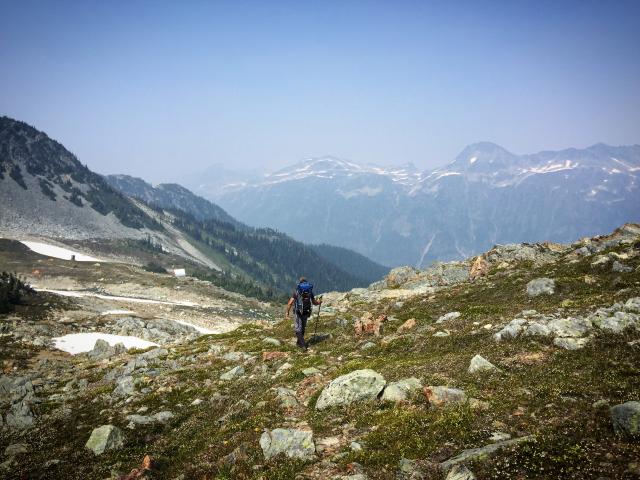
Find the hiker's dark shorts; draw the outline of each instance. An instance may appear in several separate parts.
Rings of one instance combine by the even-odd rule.
[[[307,321],[309,317],[309,315],[303,315],[297,312],[295,314],[295,332],[304,334],[306,327]]]

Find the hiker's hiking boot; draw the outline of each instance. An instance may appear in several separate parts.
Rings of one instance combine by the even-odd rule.
[[[297,339],[297,345],[301,350],[306,351],[308,347],[308,344],[305,342],[304,337],[302,333],[296,333]]]

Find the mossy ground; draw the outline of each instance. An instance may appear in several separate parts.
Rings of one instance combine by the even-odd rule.
[[[93,375],[90,388],[66,406],[67,416],[47,414],[32,434],[0,439],[0,448],[17,441],[27,442],[32,453],[19,459],[14,478],[107,478],[113,469],[127,471],[139,465],[145,453],[157,458],[157,478],[232,479],[253,478],[288,479],[317,473],[318,465],[279,458],[269,463],[264,460],[258,441],[263,430],[306,421],[317,439],[341,434],[364,445],[361,452],[351,452],[348,442],[340,448],[333,473],[347,473],[351,462],[361,463],[370,479],[395,479],[398,461],[404,457],[433,465],[466,449],[487,445],[492,431],[503,431],[513,436],[532,435],[534,441],[506,449],[495,456],[469,465],[478,478],[635,478],[628,465],[640,459],[640,444],[614,435],[607,408],[592,406],[598,400],[607,400],[611,405],[640,398],[640,346],[629,343],[640,339],[640,332],[630,330],[621,335],[599,334],[584,349],[573,351],[558,349],[549,339],[531,337],[496,343],[483,324],[503,325],[525,309],[576,316],[640,294],[638,257],[628,262],[635,272],[622,274],[590,267],[591,257],[573,263],[561,262],[538,267],[526,263],[509,270],[493,270],[485,280],[462,284],[404,302],[400,308],[391,300],[373,304],[353,303],[342,318],[360,317],[365,310],[391,315],[383,339],[354,337],[352,328],[337,325],[337,315],[321,315],[318,330],[332,335],[305,354],[297,351],[291,342],[291,320],[282,320],[269,328],[249,324],[227,334],[206,336],[172,351],[171,358],[195,358],[180,369],[162,376],[163,385],[172,387],[141,396],[125,408],[132,413],[146,405],[150,413],[169,409],[177,415],[168,425],[126,429],[123,412],[115,411],[106,398],[111,387]],[[360,368],[373,368],[390,382],[415,375],[426,385],[446,385],[464,389],[469,396],[488,402],[487,409],[473,409],[467,404],[433,410],[420,394],[406,404],[365,403],[318,412],[313,407],[322,386],[339,375]],[[110,421],[124,429],[127,439],[123,449],[96,457],[83,448],[92,428]],[[247,376],[233,382],[220,382],[219,375],[236,364],[205,353],[213,343],[257,357],[246,365]],[[279,385],[298,389],[307,381],[310,388],[308,406],[288,412],[281,407],[272,388]],[[292,368],[274,379],[275,367],[269,366],[266,374],[260,374],[262,351],[287,351]],[[554,295],[529,298],[524,291],[528,280],[545,276],[556,279],[557,291]],[[478,353],[499,367],[500,371],[482,375],[466,373],[470,359]],[[433,325],[438,316],[451,311],[461,311],[461,317],[446,324]],[[393,333],[408,318],[416,318],[417,327],[401,336]],[[301,370],[314,365],[323,372],[316,383],[305,378]],[[265,336],[279,338],[284,344],[276,348],[261,341]],[[436,329],[450,329],[450,337],[432,337]],[[377,346],[362,351],[363,342],[374,340]],[[45,469],[46,461],[55,458],[63,461]],[[161,381],[157,377],[145,379],[145,386]],[[190,405],[196,397],[206,401],[201,406]],[[441,478],[441,473],[432,468],[432,478]],[[596,278],[594,283],[585,282],[585,276]],[[45,403],[37,407],[44,411],[51,406]]]

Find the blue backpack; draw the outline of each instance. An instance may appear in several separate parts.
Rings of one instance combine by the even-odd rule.
[[[297,295],[296,300],[296,310],[299,314],[304,315],[311,315],[312,303],[311,299],[313,294],[313,285],[310,283],[305,281],[298,284],[296,288]]]

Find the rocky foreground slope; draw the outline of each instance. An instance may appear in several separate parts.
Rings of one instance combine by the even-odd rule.
[[[257,303],[251,308],[258,319],[222,334],[172,334],[169,343],[157,337],[158,347],[129,351],[100,342],[88,353],[72,356],[53,350],[45,328],[95,328],[123,320],[119,316],[106,322],[78,314],[80,300],[45,293],[0,320],[3,370],[0,385],[2,475],[6,478],[282,478],[353,479],[638,478],[640,466],[640,225],[626,225],[609,236],[583,240],[570,245],[499,245],[482,256],[462,262],[435,265],[426,270],[396,269],[384,280],[365,289],[326,295],[313,346],[306,354],[295,349],[289,320],[271,320],[268,307]],[[191,301],[200,285],[173,285],[173,302],[183,295]]]

